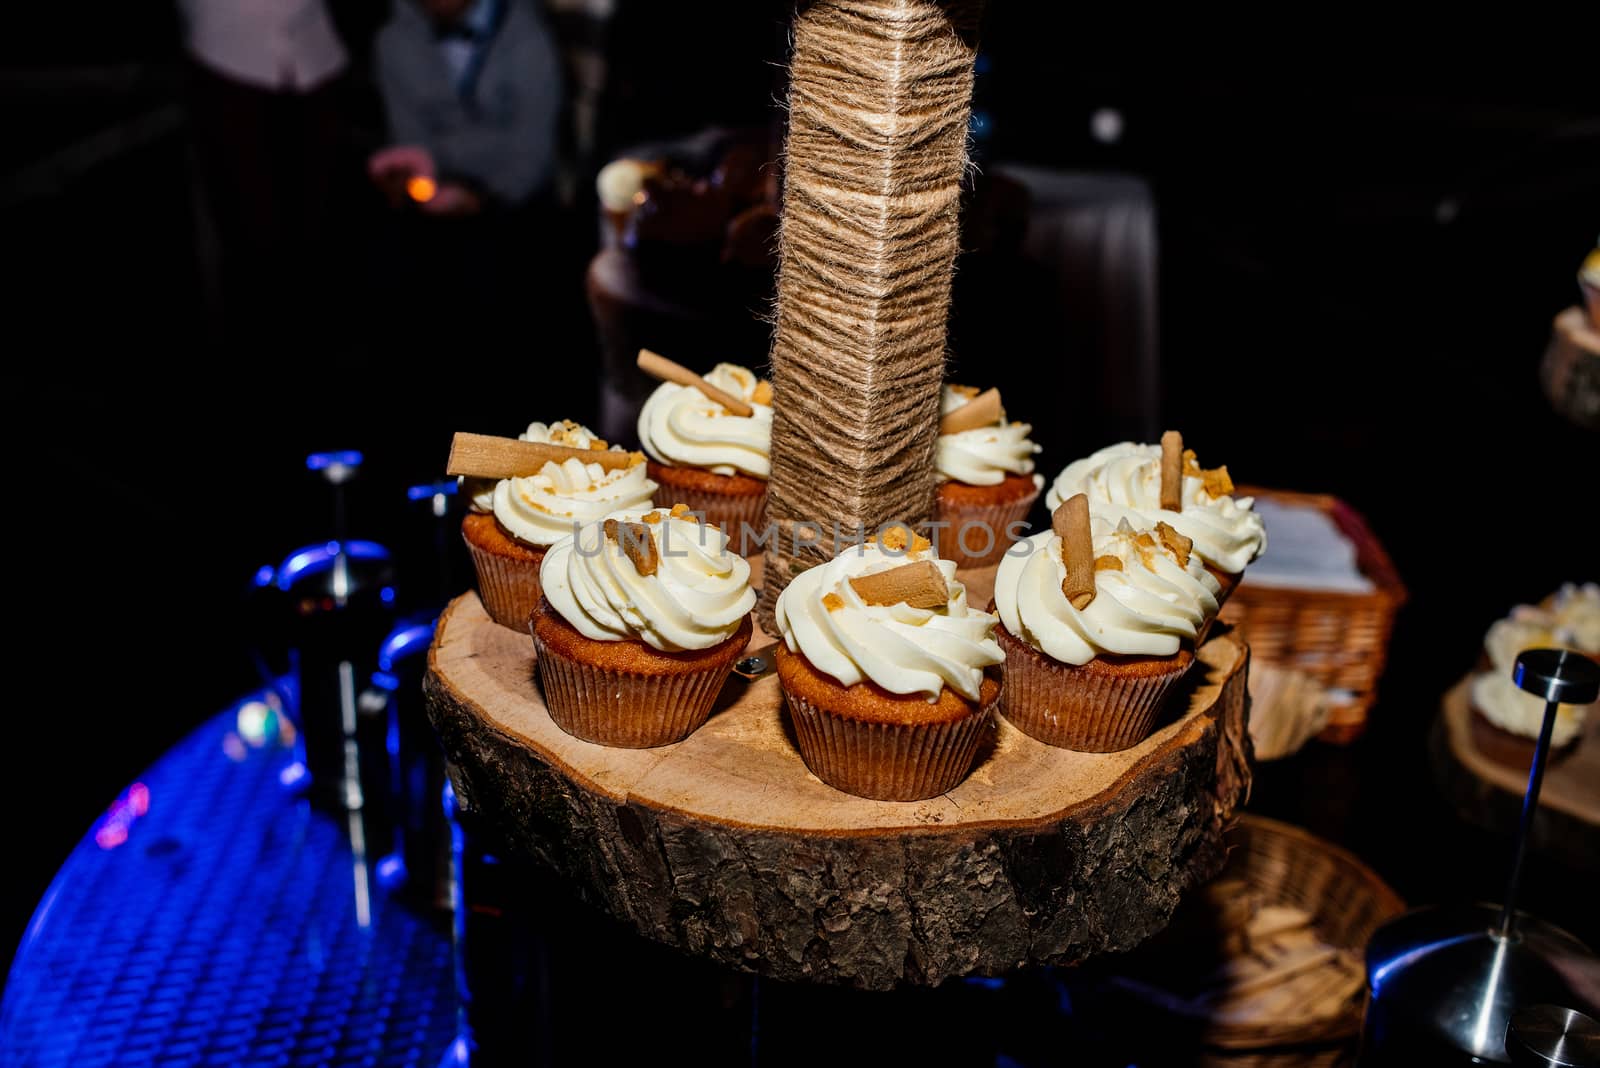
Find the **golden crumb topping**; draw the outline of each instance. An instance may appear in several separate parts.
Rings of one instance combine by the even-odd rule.
[[[902,525],[896,525],[883,532],[881,536],[877,536],[868,539],[869,543],[875,541],[884,548],[896,552],[905,551],[909,545],[911,552],[920,552],[931,548],[931,543],[927,538],[910,532],[908,528]]]
[[[1205,492],[1214,499],[1232,494],[1234,487],[1225,464],[1214,469],[1204,469],[1199,466],[1193,450],[1185,450],[1183,454],[1184,476],[1200,478]]]

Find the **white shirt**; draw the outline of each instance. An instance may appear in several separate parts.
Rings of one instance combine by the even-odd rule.
[[[196,60],[219,73],[264,89],[310,90],[343,70],[348,58],[322,0],[178,0],[185,21],[187,49]]]

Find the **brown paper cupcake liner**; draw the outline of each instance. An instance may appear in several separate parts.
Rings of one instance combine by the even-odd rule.
[[[1158,674],[1104,673],[1058,662],[997,626],[996,635],[1005,654],[1005,684],[1000,697],[1000,711],[1010,723],[1037,740],[1056,747],[1083,752],[1115,752],[1135,746],[1151,733],[1166,696],[1194,662],[1192,654],[1180,653],[1170,670]]]
[[[728,495],[688,488],[681,488],[663,485],[656,493],[658,507],[669,507],[680,502],[692,512],[703,515],[705,523],[718,527],[729,537],[729,550],[742,555],[740,538],[742,525],[749,527],[753,535],[759,533],[766,502],[766,492],[750,495]]]
[[[647,675],[594,666],[564,655],[541,640],[536,632],[534,637],[540,686],[551,719],[567,733],[593,743],[624,748],[649,748],[681,741],[705,723],[728,677],[731,664],[742,651],[743,642],[730,646],[730,653],[697,670],[669,675]]]
[[[936,498],[936,520],[950,525],[939,528],[939,556],[954,561],[959,568],[977,568],[997,565],[1016,540],[1007,534],[1011,524],[1024,521],[1041,491],[1037,490],[1023,498],[987,505],[954,504]],[[970,551],[960,543],[959,535],[964,525],[971,531],[966,540],[973,550],[982,549],[988,540],[977,527],[981,523],[993,532],[993,542],[986,552]]]
[[[809,769],[828,785],[855,796],[888,801],[914,801],[936,796],[955,788],[967,777],[985,731],[991,724],[993,703],[960,720],[946,723],[908,725],[867,722],[843,717],[785,690],[784,696],[790,712],[801,756]]]
[[[476,545],[469,539],[464,539],[473,561],[477,576],[480,599],[491,618],[498,624],[526,633],[530,619],[539,602],[541,592],[539,573],[545,552],[544,548],[534,549],[535,559],[516,558],[500,555]]]

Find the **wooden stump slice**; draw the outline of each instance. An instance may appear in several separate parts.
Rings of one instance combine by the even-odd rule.
[[[1430,744],[1437,781],[1460,813],[1470,821],[1496,831],[1509,833],[1516,829],[1528,780],[1528,768],[1500,762],[1482,751],[1473,737],[1470,674],[1445,693]],[[1552,760],[1546,770],[1532,832],[1533,847],[1562,857],[1569,863],[1592,870],[1600,867],[1600,716],[1590,715],[1575,749]]]
[[[453,601],[439,622],[424,689],[461,803],[500,831],[508,845],[555,869],[587,899],[656,940],[734,967],[786,980],[815,980],[879,989],[970,974],[997,974],[1030,964],[1060,964],[1131,947],[1164,926],[1184,890],[1214,875],[1223,862],[1222,834],[1249,784],[1245,645],[1225,633],[1208,641],[1168,721],[1138,747],[1119,754],[1079,754],[1044,746],[1001,721],[967,782],[944,796],[912,804],[871,801],[836,792],[809,773],[792,742],[775,675],[752,682],[732,677],[710,722],[681,744],[650,750],[612,749],[567,736],[549,719],[538,690],[531,639],[491,623],[474,593]],[[758,632],[752,649],[771,643]]]

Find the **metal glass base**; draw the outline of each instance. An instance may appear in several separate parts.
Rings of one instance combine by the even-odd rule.
[[[1363,1068],[1393,1065],[1434,1065],[1512,1063],[1504,1045],[1512,1014],[1520,1007],[1543,1003],[1573,1008],[1594,1015],[1600,992],[1600,964],[1581,942],[1561,929],[1525,913],[1517,914],[1514,935],[1506,940],[1497,934],[1500,906],[1477,904],[1423,908],[1407,913],[1381,928],[1370,941],[1366,955],[1370,997],[1358,1063]]]

